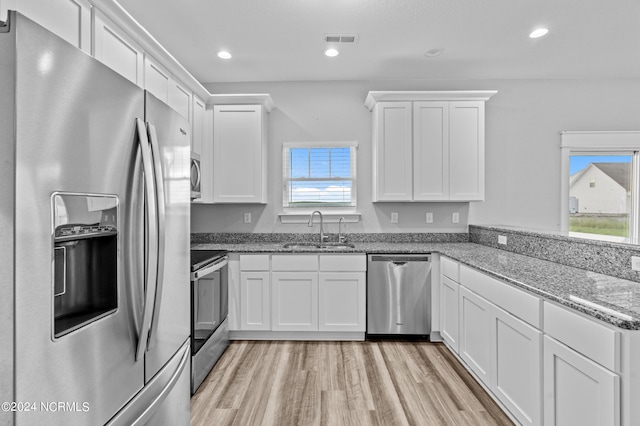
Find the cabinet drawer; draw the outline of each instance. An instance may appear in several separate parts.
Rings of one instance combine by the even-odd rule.
[[[272,271],[318,271],[318,255],[300,254],[302,255],[272,255]]]
[[[544,332],[580,353],[612,371],[619,371],[620,363],[620,332],[605,326],[562,307],[546,302],[544,302]]]
[[[355,271],[353,272],[366,271],[366,256],[363,254],[350,254],[348,255],[320,255],[319,258],[320,271],[346,271],[348,272]]]
[[[269,262],[269,255],[240,255],[240,271],[269,271],[270,267]]]
[[[441,257],[441,274],[451,279],[456,282],[459,282],[459,266],[458,262],[449,259],[445,257]]]
[[[522,291],[469,267],[462,265],[460,267],[460,284],[466,287],[507,311],[513,315],[522,319],[537,328],[540,328],[540,308],[541,300],[537,297]]]

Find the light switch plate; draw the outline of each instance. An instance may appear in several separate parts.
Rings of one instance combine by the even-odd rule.
[[[244,223],[246,224],[250,224],[252,220],[251,217],[251,213],[244,213]]]
[[[631,259],[631,264],[632,270],[636,271],[640,271],[640,257],[636,256],[632,256]]]
[[[452,215],[452,223],[459,223],[459,214],[458,212],[454,212]]]
[[[426,223],[433,223],[433,213],[429,212],[430,213],[426,213]]]
[[[391,217],[390,219],[391,223],[398,223],[398,214],[397,212],[393,212],[391,213]]]

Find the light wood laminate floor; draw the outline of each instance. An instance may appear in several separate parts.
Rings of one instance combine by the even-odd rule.
[[[512,423],[481,387],[460,364],[443,344],[423,342],[390,341],[339,342],[249,341],[233,341],[191,400],[191,425],[386,425],[511,425]]]

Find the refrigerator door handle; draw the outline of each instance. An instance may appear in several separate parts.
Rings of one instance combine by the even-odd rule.
[[[145,247],[145,292],[143,310],[143,318],[140,326],[136,351],[136,361],[142,359],[146,345],[152,318],[153,306],[153,298],[155,297],[158,268],[158,238],[157,207],[152,158],[146,131],[143,121],[137,118],[136,123],[139,144],[142,156],[143,169],[144,173],[144,184],[146,199],[145,205],[147,236],[147,243]]]
[[[152,317],[147,345],[147,350],[151,349],[156,343],[158,322],[163,290],[164,277],[165,243],[165,196],[162,163],[160,153],[159,144],[155,127],[147,121],[147,132],[150,141],[155,180],[158,227],[157,278],[155,290],[155,297]]]

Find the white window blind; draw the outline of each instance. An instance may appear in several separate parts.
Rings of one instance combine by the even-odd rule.
[[[287,208],[322,207],[356,207],[356,158],[357,142],[338,142],[294,143],[283,143],[283,207]]]

